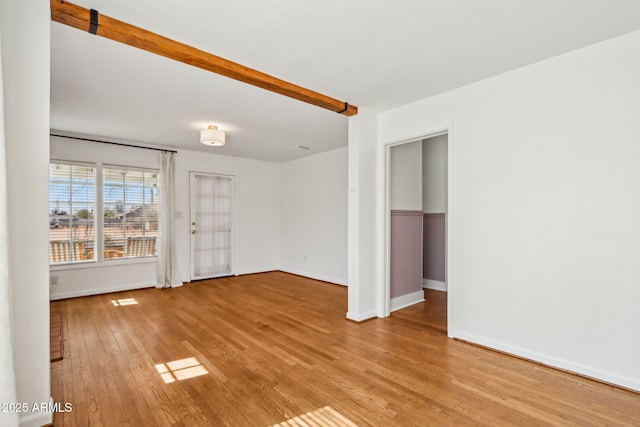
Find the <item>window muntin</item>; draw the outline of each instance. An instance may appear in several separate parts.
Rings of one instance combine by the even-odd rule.
[[[95,261],[95,190],[96,168],[92,165],[61,163],[50,163],[49,180],[49,232],[50,236],[49,251],[51,264],[63,264]]]

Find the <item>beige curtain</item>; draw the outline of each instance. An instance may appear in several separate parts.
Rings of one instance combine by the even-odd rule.
[[[160,237],[158,246],[159,250],[157,268],[157,288],[167,288],[183,286],[177,266],[177,258],[175,228],[175,186],[174,182],[175,168],[175,153],[165,152],[161,152],[161,165],[159,177],[160,191],[160,204],[159,208],[160,224]]]
[[[0,38],[0,403],[7,403],[16,402],[15,381],[13,359],[11,331],[11,315],[8,249],[7,202],[7,189],[5,139],[4,128],[4,107],[2,69],[2,51]],[[0,410],[0,426],[18,426],[18,414],[14,411],[4,412]]]

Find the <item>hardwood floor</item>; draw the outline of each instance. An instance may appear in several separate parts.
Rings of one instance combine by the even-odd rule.
[[[407,322],[417,323],[425,327],[433,328],[442,331],[446,336],[447,330],[447,293],[445,292],[427,289],[424,289],[424,303],[414,305],[392,313],[392,317],[402,319]]]
[[[279,272],[195,282],[180,288],[165,290],[148,289],[51,302],[52,309],[63,313],[64,360],[52,363],[52,394],[56,402],[72,402],[73,412],[54,414],[55,426],[185,426],[358,425],[362,426],[489,425],[640,425],[640,395],[447,338],[442,295],[427,294],[427,301],[397,312],[387,319],[375,319],[359,324],[345,320],[348,289]]]

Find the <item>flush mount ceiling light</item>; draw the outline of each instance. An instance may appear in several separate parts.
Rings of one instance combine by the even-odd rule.
[[[217,126],[208,126],[208,129],[202,129],[200,135],[200,142],[205,145],[214,146],[221,146],[225,145],[225,132],[218,130]]]

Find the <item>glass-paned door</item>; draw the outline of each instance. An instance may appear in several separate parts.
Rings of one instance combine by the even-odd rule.
[[[191,280],[233,275],[233,237],[234,233],[233,218],[234,194],[234,177],[230,176],[198,173],[191,172],[190,177],[190,210],[191,232]]]

